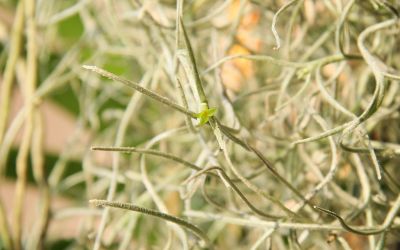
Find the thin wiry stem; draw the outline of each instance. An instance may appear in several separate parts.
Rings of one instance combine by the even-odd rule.
[[[302,63],[293,62],[274,58],[275,57],[264,55],[256,55],[240,54],[238,55],[233,55],[227,56],[218,60],[218,61],[214,63],[202,72],[202,75],[206,74],[226,62],[229,61],[236,59],[247,59],[257,61],[264,61],[272,63],[280,66],[287,67],[300,68],[304,67],[304,64]]]
[[[283,177],[282,177],[272,165],[262,154],[262,153],[253,147],[250,146],[250,148],[264,164],[277,179],[283,183],[307,205],[312,206],[311,202],[306,199],[298,190]]]
[[[10,100],[12,87],[15,71],[16,64],[19,57],[21,48],[23,32],[24,22],[24,1],[19,1],[16,13],[11,37],[10,46],[11,46],[6,66],[4,70],[2,82],[1,86],[0,111],[0,146],[3,142],[3,137],[6,129],[8,118],[8,114],[10,110]]]
[[[288,61],[280,59],[277,59],[273,57],[265,55],[247,54],[239,54],[237,55],[232,55],[222,58],[207,68],[202,74],[203,75],[213,70],[224,63],[231,60],[238,59],[247,59],[257,61],[262,61],[269,62],[276,65],[284,67],[297,68],[307,68],[307,67],[311,68],[315,67],[320,64],[323,65],[341,61],[345,58],[341,55],[333,55],[326,57],[305,62],[296,62]]]
[[[91,203],[97,206],[101,206],[118,208],[128,210],[145,214],[160,218],[182,226],[193,232],[194,234],[204,241],[205,244],[212,250],[212,244],[205,233],[198,228],[198,227],[187,221],[174,216],[157,211],[150,209],[136,206],[135,204],[116,202],[113,201],[99,200],[94,199],[89,201]]]
[[[352,219],[359,215],[363,210],[365,210],[370,202],[371,198],[371,188],[370,181],[366,172],[366,169],[360,158],[357,154],[352,154],[351,158],[350,158],[355,167],[358,178],[362,189],[361,198],[360,204],[357,205],[357,209],[347,216],[347,219]]]
[[[280,14],[297,1],[299,0],[291,0],[291,1],[287,3],[280,8],[279,9],[275,14],[272,20],[271,29],[275,39],[276,45],[274,48],[276,50],[278,50],[281,46],[280,38],[278,33],[276,30],[276,26],[277,20]]]
[[[378,4],[383,6],[389,11],[396,17],[399,18],[400,16],[400,14],[396,7],[397,6],[395,6],[391,3],[386,0],[378,0]]]
[[[398,18],[379,23],[371,26],[365,29],[360,35],[357,40],[357,44],[363,57],[371,69],[375,77],[376,85],[376,98],[373,99],[365,112],[359,117],[360,123],[364,121],[377,111],[380,106],[383,100],[385,90],[383,72],[385,71],[380,61],[373,56],[366,48],[364,44],[367,37],[372,33],[377,31],[391,26],[400,23]],[[370,153],[374,164],[377,177],[380,181],[381,177],[381,168],[373,151],[373,149],[370,149]],[[375,98],[375,92],[374,95]]]
[[[190,168],[199,171],[203,169],[199,167],[192,163],[182,159],[182,158],[175,156],[171,154],[151,149],[144,149],[132,147],[113,147],[97,146],[93,146],[92,145],[91,150],[100,151],[112,151],[126,153],[130,153],[134,152],[144,154],[148,154],[158,156],[178,162]]]
[[[357,116],[351,112],[344,107],[335,99],[330,95],[324,86],[321,73],[321,65],[319,65],[315,72],[317,85],[321,94],[324,99],[325,100],[333,107],[347,116],[354,118]]]
[[[319,167],[312,160],[309,155],[305,152],[304,147],[304,145],[301,145],[297,146],[299,153],[300,158],[308,165],[309,165],[314,174],[317,175],[318,178],[321,182],[324,178],[324,177]],[[329,183],[333,191],[337,196],[342,198],[344,202],[346,202],[355,207],[357,206],[359,202],[353,196],[349,194],[334,182]]]
[[[353,233],[363,235],[370,235],[379,234],[388,229],[391,225],[396,215],[400,209],[400,195],[398,195],[398,196],[392,207],[387,214],[387,215],[382,225],[378,226],[373,229],[359,229],[349,225],[345,222],[345,220],[336,213],[327,209],[326,209],[316,206],[313,207],[337,219],[342,227],[346,230]]]
[[[138,101],[143,96],[136,92],[131,98],[127,108],[126,109],[117,130],[117,133],[115,141],[115,146],[120,146],[123,144],[125,136],[127,132],[129,122],[133,116],[136,110]],[[112,161],[113,169],[111,182],[109,187],[107,196],[107,200],[111,201],[114,198],[117,186],[117,176],[119,172],[120,164],[120,158],[119,154],[115,154]],[[109,214],[109,210],[105,209],[102,215],[102,217],[94,245],[94,249],[96,250],[100,248],[102,235],[105,229]],[[145,86],[151,80],[149,79],[145,79],[144,84]],[[145,89],[138,85],[140,88],[138,89]]]
[[[153,99],[174,109],[182,113],[190,116],[194,118],[196,118],[196,113],[188,110],[181,106],[173,102],[167,98],[160,95],[152,91],[145,88],[144,88],[138,84],[129,80],[119,77],[103,69],[99,68],[95,66],[85,65],[82,66],[82,67],[97,73],[105,77],[122,83],[132,88]]]
[[[216,201],[215,201],[211,198],[207,192],[206,187],[206,185],[202,185],[201,190],[202,195],[206,202],[208,203],[219,210],[224,211],[229,211],[232,209],[227,208],[222,205],[221,205]],[[234,212],[238,212],[236,211],[231,211]]]
[[[277,112],[283,109],[300,97],[302,96],[307,89],[311,83],[312,79],[312,74],[309,73],[305,78],[306,78],[304,82],[302,87],[300,88],[298,92],[291,97],[285,102],[282,105],[275,108],[276,112]]]
[[[33,133],[31,154],[32,154],[33,171],[35,179],[40,189],[40,201],[39,205],[40,209],[39,212],[38,219],[35,224],[35,228],[31,234],[31,238],[28,242],[29,248],[34,249],[40,249],[44,247],[46,234],[47,234],[50,217],[50,203],[51,205],[50,193],[45,171],[44,153],[43,146],[43,141],[44,133],[43,123],[40,110],[35,113],[34,121],[35,125],[35,133]]]
[[[339,132],[343,130],[350,131],[370,117],[378,108],[383,100],[384,92],[383,72],[386,72],[383,68],[382,64],[378,59],[371,55],[366,48],[364,44],[366,38],[369,34],[378,30],[386,28],[393,25],[399,21],[396,19],[392,19],[369,27],[362,32],[358,38],[357,43],[362,55],[368,64],[371,68],[375,76],[376,82],[376,87],[374,93],[373,99],[370,103],[365,111],[358,117],[352,121],[344,124],[343,125],[327,131],[324,133],[317,136],[301,140],[294,142],[294,144],[308,142],[320,139],[325,137]],[[381,173],[379,165],[375,159],[374,164],[376,167],[376,172],[379,180],[381,178]],[[376,157],[373,157],[374,160]]]
[[[334,141],[332,137],[328,138],[331,151],[331,157],[332,159],[330,165],[329,171],[326,175],[321,181],[321,182],[305,195],[305,199],[308,201],[313,197],[323,188],[329,183],[331,182],[337,170],[338,164],[337,148]],[[314,118],[320,126],[324,129],[326,128],[326,124],[322,117],[318,115],[314,115]]]
[[[299,62],[300,64],[304,63],[299,70],[307,72],[312,73],[313,69],[320,64],[324,65],[335,62],[343,60],[343,55],[334,55],[325,57],[307,62],[306,61],[330,38],[332,31],[333,33],[334,27],[330,26],[324,33],[323,32],[310,48],[308,48],[306,52],[301,56]],[[280,107],[282,104],[284,95],[287,93],[287,89],[293,78],[296,74],[297,69],[291,68],[284,74],[286,75],[281,86],[280,91],[277,102],[276,107]]]
[[[188,182],[193,179],[194,179],[203,174],[204,174],[209,171],[216,170],[218,171],[224,181],[228,182],[230,187],[233,189],[246,204],[253,212],[263,217],[273,219],[279,219],[283,216],[279,216],[268,214],[256,208],[244,195],[228,176],[222,168],[217,166],[212,166],[214,167],[209,167],[200,171],[194,175],[189,178],[186,182]]]
[[[272,241],[277,249],[303,249],[311,241],[322,250],[331,247],[324,238],[331,230],[340,233],[348,231],[335,216],[304,204],[306,200],[327,208],[341,218],[350,228],[369,233],[383,228],[378,220],[396,212],[390,208],[400,189],[395,170],[396,157],[400,155],[400,147],[396,142],[399,99],[398,69],[397,22],[386,29],[373,30],[374,26],[398,15],[394,5],[385,0],[351,1],[283,1],[278,12],[270,8],[277,4],[266,0],[176,1],[176,11],[169,1],[124,0],[116,2],[106,0],[99,4],[86,0],[81,0],[69,8],[39,0],[34,12],[41,29],[38,49],[41,83],[33,92],[33,100],[28,100],[26,69],[31,67],[20,54],[13,71],[18,82],[15,93],[22,92],[25,102],[12,121],[4,131],[0,145],[0,172],[8,174],[15,152],[28,149],[39,191],[39,214],[44,216],[46,202],[42,202],[42,158],[57,152],[58,158],[49,178],[53,195],[67,195],[76,188],[89,198],[113,194],[109,201],[129,201],[140,207],[156,206],[155,210],[165,213],[188,215],[187,221],[199,223],[218,249],[232,246],[245,249],[260,248],[265,241],[267,249]],[[122,216],[108,216],[112,210],[108,208],[89,213],[78,213],[86,218],[80,227],[79,239],[85,239],[89,232],[96,231],[95,248],[116,246],[120,250],[157,245],[165,248],[193,247],[190,237],[184,237],[179,226],[164,228],[157,227],[163,221],[142,222],[137,214],[126,213]],[[49,99],[73,110],[73,118],[79,125],[65,149],[39,147],[42,130],[35,120],[41,111],[34,106],[43,102],[43,112]],[[133,79],[142,78],[143,88],[153,93],[152,100],[142,100],[143,92],[133,91],[136,99],[119,84],[104,85],[100,76],[80,69],[81,64],[98,65],[112,72],[123,71]],[[391,225],[377,235],[368,236],[369,249],[386,248],[391,240],[388,236],[400,228],[396,216]],[[218,107],[218,113],[202,126],[194,128],[191,123],[196,116],[203,99]],[[46,218],[37,218],[32,233],[22,237],[22,246],[26,248],[40,248],[40,238]],[[34,120],[30,145],[16,136],[32,112]],[[126,150],[139,154],[140,158],[88,151],[89,145],[111,145],[94,149]],[[7,49],[0,54],[0,67],[7,68],[12,58],[13,40],[11,36],[2,42]],[[64,44],[64,27],[71,24],[82,23],[83,33]],[[66,177],[69,164],[82,159],[83,170]],[[319,138],[318,142],[294,146],[290,142],[301,139],[309,140],[309,136]],[[278,42],[263,28],[273,22]],[[378,181],[369,165],[370,159],[383,178]],[[319,22],[299,17],[311,10]],[[285,216],[274,221],[258,212]],[[348,244],[338,235],[336,243],[348,249]],[[240,90],[231,88],[229,79],[241,86]],[[29,39],[28,25],[20,33]],[[183,178],[197,178],[194,182],[182,183]],[[68,90],[59,101],[58,91]],[[185,20],[186,32],[182,31],[181,18]],[[273,46],[286,48],[271,53]],[[221,213],[210,212],[215,204]],[[204,199],[198,202],[200,190],[204,193]],[[14,5],[7,5],[5,11],[14,10]],[[133,151],[121,145],[135,145]],[[5,22],[5,29],[11,30],[10,22]],[[162,104],[174,113],[165,113]],[[228,224],[237,224],[233,233]],[[53,129],[54,116],[47,127]],[[99,227],[94,220],[101,215]],[[48,32],[62,27],[61,32]],[[90,238],[82,243],[90,246]],[[360,221],[364,222],[362,226],[353,226]],[[189,126],[182,126],[184,118]],[[51,162],[46,159],[46,170]]]
[[[25,110],[21,110],[16,116],[10,125],[5,135],[3,143],[0,146],[0,172],[1,176],[3,176],[8,158],[8,155],[11,149],[13,143],[17,135],[17,134],[23,125],[25,117]]]
[[[181,100],[185,109],[189,110],[188,102],[187,102],[183,88],[181,83],[179,79],[177,78],[176,77],[177,87],[180,94]],[[188,115],[186,117],[186,122],[189,129],[192,133],[196,133],[196,129],[193,124],[192,119],[191,121],[192,117]]]
[[[268,239],[275,230],[273,229],[267,229],[264,233],[254,244],[251,248],[251,250],[255,250],[259,249],[260,245],[267,239]]]
[[[92,145],[91,150],[98,151],[103,151],[118,152],[125,153],[129,154],[134,152],[142,154],[147,154],[161,157],[175,161],[184,165],[194,170],[199,171],[203,170],[204,169],[192,163],[172,154],[167,153],[152,149],[145,149],[133,147],[125,147],[103,146],[93,146]],[[264,168],[260,168],[258,171],[251,174],[245,177],[245,178],[250,179],[254,178],[261,174],[262,172],[266,172]],[[241,180],[236,178],[234,179],[230,179],[234,182],[238,182]],[[217,175],[213,173],[208,173],[213,176],[217,177]]]
[[[287,59],[291,58],[290,57],[291,45],[292,40],[290,39],[293,32],[293,28],[295,24],[296,19],[299,15],[303,2],[304,1],[298,1],[293,10],[289,20],[289,24],[286,35],[286,42],[284,46],[285,47],[285,51],[284,54],[285,54]]]
[[[306,223],[295,223],[274,221],[274,222],[262,220],[257,218],[252,217],[250,221],[249,218],[241,218],[230,216],[224,215],[226,214],[211,213],[200,211],[196,211],[192,210],[190,211],[186,211],[184,215],[196,218],[201,218],[207,220],[215,221],[215,220],[231,224],[239,225],[254,228],[261,228],[266,229],[270,228],[278,230],[281,229],[306,230],[315,231],[333,231],[331,230],[340,231],[347,231],[347,229],[341,225],[324,224]],[[363,226],[351,227],[357,231],[369,231],[375,230],[376,227],[370,228]],[[318,206],[314,209],[318,210]]]
[[[391,79],[396,80],[400,80],[400,76],[397,72],[397,75],[391,73],[385,72],[383,72],[384,76]]]
[[[141,174],[143,181],[144,186],[145,186],[148,192],[160,211],[164,213],[168,213],[168,209],[160,196],[155,189],[154,185],[152,183],[149,178],[145,160],[145,154],[140,154],[140,164]],[[171,224],[173,225],[167,225],[180,237],[184,250],[188,249],[187,242],[187,236],[183,230],[177,225]],[[156,136],[151,140],[146,145],[145,149],[150,149],[153,145],[157,143],[166,137],[174,135],[174,132],[178,132],[175,130],[167,131],[160,134]],[[168,239],[169,245],[172,240],[172,231],[170,231]]]
[[[273,202],[280,207],[283,211],[289,215],[296,216],[296,214],[286,207],[277,199],[259,188],[242,175],[234,165],[231,160],[225,147],[224,147],[223,151],[224,155],[229,167],[237,178],[243,183],[251,190],[261,197],[265,198]]]
[[[32,136],[34,129],[35,105],[33,101],[34,99],[34,94],[37,83],[37,58],[38,50],[37,37],[35,15],[35,0],[30,0],[28,1],[24,1],[26,19],[27,39],[27,57],[26,61],[27,65],[27,82],[25,86],[25,92],[26,106],[28,111],[25,118],[25,125],[23,137],[21,144],[20,150],[18,153],[16,166],[17,172],[16,195],[14,211],[15,211],[13,220],[14,228],[14,246],[16,250],[22,249],[22,226],[23,207],[27,182],[28,161],[29,151],[31,147]]]
[[[339,49],[343,56],[350,59],[360,59],[360,55],[354,55],[346,53],[343,44],[341,37],[342,39],[342,33],[344,25],[352,7],[354,6],[355,0],[350,0],[352,1],[349,1],[342,12],[336,28],[335,35],[335,41],[336,45]]]
[[[201,103],[205,103],[207,108],[208,108],[208,103],[207,99],[200,76],[197,66],[196,60],[194,54],[188,35],[185,26],[181,17],[180,18],[180,25],[181,25],[184,37],[185,44],[188,52],[190,61],[192,65],[197,92],[198,92]]]

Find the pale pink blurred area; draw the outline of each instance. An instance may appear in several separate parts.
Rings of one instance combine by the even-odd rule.
[[[89,149],[91,136],[89,131],[84,129],[78,128],[79,125],[76,117],[54,102],[46,98],[38,107],[42,115],[44,130],[43,147],[44,153],[57,156],[61,154],[67,147],[71,148],[70,160],[81,162],[84,153]],[[76,204],[78,203],[70,198],[51,193],[51,218],[49,226],[48,235],[50,240],[65,239],[75,238],[79,236],[84,225],[87,221],[88,215],[94,218],[93,223],[96,224],[97,216],[92,216],[100,213],[100,211],[90,207],[88,203]],[[41,193],[39,188],[33,184],[28,184],[26,190],[23,211],[23,225],[24,234],[28,235],[39,216],[39,208]],[[16,182],[11,179],[2,179],[0,187],[0,198],[5,207],[6,212],[9,225],[12,225],[13,210],[16,186]],[[10,100],[10,111],[7,129],[24,107],[24,98],[18,88],[14,88]],[[95,162],[104,166],[110,166],[110,155],[103,152],[93,152],[93,156]],[[13,148],[18,149],[21,143],[23,127],[21,127],[13,143]],[[69,144],[74,136],[76,140],[72,148]],[[8,165],[7,168],[15,168],[16,166]],[[49,175],[50,170],[46,169],[46,175]]]
[[[77,125],[77,122],[74,116],[64,109],[48,99],[42,102],[39,107],[42,114],[44,127],[44,149],[46,153],[59,154],[67,145],[69,140],[73,135]],[[22,108],[25,103],[20,91],[14,90],[11,102],[11,107],[10,120],[14,119],[15,117]],[[88,131],[84,131],[79,138],[80,142],[79,145],[86,145],[90,136]],[[17,148],[20,144],[21,138],[21,133],[19,133],[13,145]]]
[[[39,107],[43,119],[44,133],[43,143],[44,151],[47,154],[58,155],[64,151],[74,137],[77,141],[74,141],[74,145],[71,149],[70,158],[73,160],[82,161],[82,154],[90,148],[91,144],[90,145],[91,134],[88,130],[80,128],[76,117],[53,101],[47,99],[42,101]],[[24,104],[24,99],[20,91],[16,87],[11,98],[9,123],[9,125],[22,109]],[[110,166],[111,164],[110,153],[99,151],[93,151],[92,155],[96,163],[105,166]],[[22,129],[20,129],[13,143],[13,147],[18,148],[20,144],[22,136]]]
[[[78,236],[80,228],[79,226],[87,216],[83,213],[82,215],[70,215],[63,218],[55,219],[50,220],[49,229],[48,231],[50,240],[55,239],[61,239],[74,238]],[[24,234],[28,234],[29,232],[38,218],[40,197],[41,195],[38,188],[28,184],[26,191],[23,210],[23,227],[25,231]],[[8,218],[9,225],[12,225],[11,220],[13,213],[15,186],[15,182],[7,180],[1,182],[0,196],[5,208]],[[63,210],[75,206],[72,201],[67,198],[59,197],[53,197],[51,201],[51,213],[54,215]]]

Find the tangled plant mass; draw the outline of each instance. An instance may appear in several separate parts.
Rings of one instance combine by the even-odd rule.
[[[222,1],[68,1],[64,2],[27,0],[3,4],[14,16],[12,35],[3,40],[2,67],[0,137],[0,166],[2,177],[15,181],[15,200],[12,219],[3,202],[0,211],[1,249],[48,248],[60,238],[49,230],[63,216],[73,221],[80,216],[78,237],[70,240],[69,247],[101,249],[347,249],[394,249],[399,242],[400,176],[396,168],[400,162],[400,90],[400,7],[397,1],[315,0],[269,1],[230,0]],[[45,142],[47,125],[42,118],[47,101],[71,111],[76,128],[52,163]],[[38,189],[38,211],[25,211],[24,200],[29,184]],[[23,93],[24,103],[14,115],[10,115],[10,98],[18,91]],[[36,212],[32,235],[27,233],[22,217]],[[67,197],[67,207],[55,209],[52,205],[61,197]],[[77,162],[78,168],[72,174],[68,168]],[[16,136],[21,127],[22,135],[18,142]],[[15,169],[15,176],[9,176],[9,169]],[[11,158],[15,150],[15,165]],[[61,92],[65,99],[56,96]]]

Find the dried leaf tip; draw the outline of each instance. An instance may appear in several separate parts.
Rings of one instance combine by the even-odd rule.
[[[82,65],[83,68],[86,69],[94,71],[97,69],[99,69],[95,66],[91,65]]]
[[[92,200],[89,200],[89,203],[97,207],[100,206],[102,206],[106,203],[102,200],[94,199],[90,199]]]
[[[103,69],[93,65],[82,65],[83,68],[89,70],[90,70],[104,77],[114,80],[119,81],[123,83],[127,85],[130,85],[128,84],[124,83],[124,79],[118,79],[118,76],[115,75]]]

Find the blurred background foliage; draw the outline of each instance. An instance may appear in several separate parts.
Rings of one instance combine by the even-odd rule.
[[[117,210],[103,211],[87,204],[90,199],[108,199],[129,202],[187,219],[205,232],[217,249],[395,249],[398,245],[400,218],[395,209],[399,199],[400,127],[399,69],[400,65],[399,1],[305,0],[290,1],[206,0],[175,1],[171,0],[121,0],[117,1],[59,0],[34,0],[14,1],[0,0],[0,87],[1,95],[0,160],[1,228],[0,249],[199,249],[199,240],[190,233],[152,217]],[[237,136],[257,148],[283,177],[310,201],[335,212],[360,229],[378,229],[391,210],[395,213],[387,230],[372,237],[346,232],[334,217],[305,206],[303,200],[261,166],[259,158],[225,138],[229,158],[220,151],[221,144],[207,125],[191,131],[185,116],[120,84],[83,69],[81,65],[94,65],[135,82],[184,106],[176,79],[183,83],[183,94],[192,112],[199,112],[199,99],[193,84],[193,68],[176,21],[179,14],[183,16],[210,106],[217,107],[217,117],[225,124],[240,131]],[[280,221],[289,225],[281,230],[260,226],[266,219],[258,215],[241,200],[225,181],[214,177],[188,179],[197,173],[173,161],[142,154],[122,154],[89,150],[92,145],[137,147],[169,153],[203,168],[221,165],[254,207],[284,217]],[[301,141],[340,126],[342,130],[309,142]],[[281,204],[301,217],[294,219],[283,212]],[[246,177],[257,189],[241,181],[236,171]],[[312,230],[306,225],[326,225],[328,229]],[[237,169],[229,166],[231,160]]]

